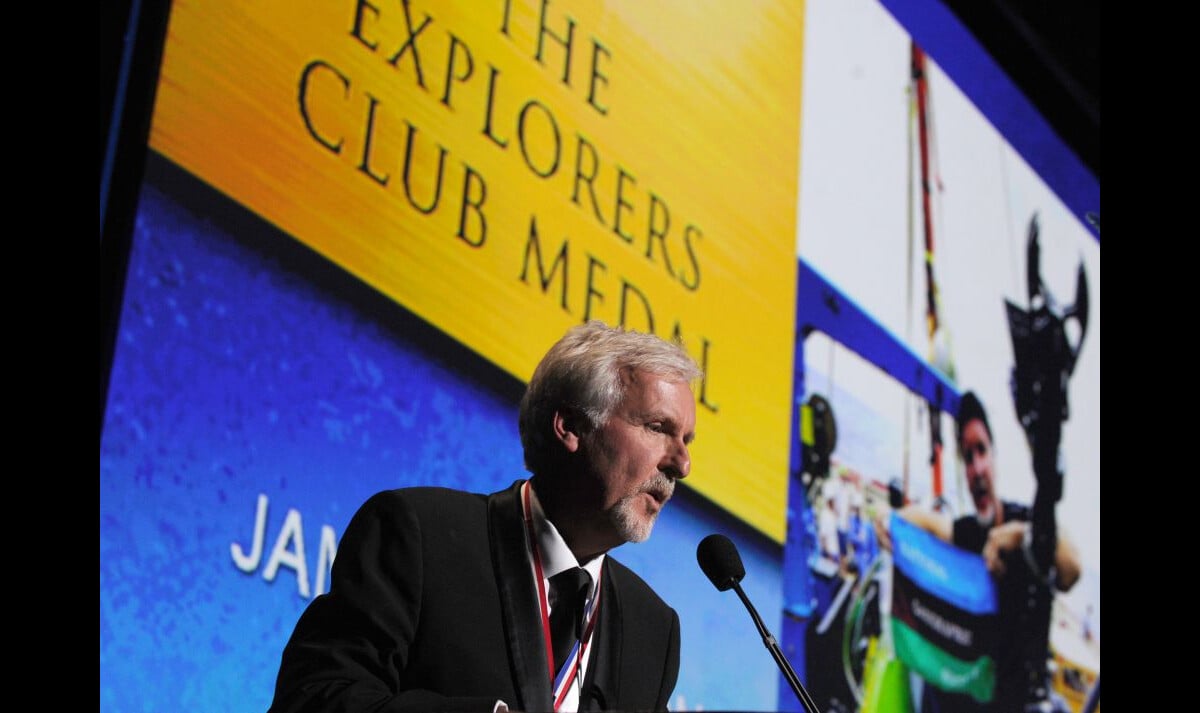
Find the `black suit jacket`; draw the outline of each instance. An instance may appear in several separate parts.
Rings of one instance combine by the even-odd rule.
[[[536,586],[530,574],[518,482],[506,490],[486,496],[439,488],[408,488],[382,492],[369,499],[352,518],[335,555],[330,592],[315,599],[302,615],[283,653],[271,713],[322,711],[490,711],[498,698],[517,711],[552,711],[551,686]],[[665,710],[678,675],[679,617],[637,575],[608,556],[604,564],[600,610],[580,710]]]

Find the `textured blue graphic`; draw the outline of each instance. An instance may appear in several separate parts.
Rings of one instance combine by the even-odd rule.
[[[329,574],[319,551],[323,527],[339,538],[353,512],[372,492],[425,483],[489,493],[524,475],[515,415],[519,386],[461,347],[451,366],[430,343],[431,330],[391,304],[391,311],[368,308],[331,287],[353,282],[328,266],[321,275],[278,256],[301,249],[262,222],[214,215],[167,189],[148,184],[141,195],[100,447],[100,710],[105,711],[264,711],[269,704],[280,654],[297,618]],[[729,532],[739,542],[747,567],[746,590],[763,613],[781,612],[781,550],[686,489],[680,490],[647,544],[622,547],[613,554],[644,576],[681,613],[684,657],[673,709],[776,709],[775,667],[737,600],[713,589],[695,564],[695,545],[709,531]],[[256,507],[265,495],[267,508],[256,559]],[[233,552],[251,560],[242,570]]]

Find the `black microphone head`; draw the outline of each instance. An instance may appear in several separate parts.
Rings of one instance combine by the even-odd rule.
[[[729,590],[745,576],[745,570],[735,544],[726,536],[714,533],[707,536],[700,542],[697,551],[697,560],[702,570],[719,591]]]

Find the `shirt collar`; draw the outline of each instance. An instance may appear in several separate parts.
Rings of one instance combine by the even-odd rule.
[[[584,564],[580,564],[553,523],[546,517],[534,488],[530,487],[530,501],[537,543],[542,562],[543,574],[547,579],[561,572],[580,565],[591,575],[592,589],[587,596],[589,600],[594,596],[603,563],[606,555],[602,553]]]

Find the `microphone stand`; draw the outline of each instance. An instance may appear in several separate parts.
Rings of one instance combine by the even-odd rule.
[[[800,682],[795,672],[784,656],[776,640],[766,628],[756,610],[742,589],[739,583],[735,581],[731,585],[749,612],[763,640],[764,644],[770,652],[778,666],[805,709],[809,713],[820,713],[818,708]]]

